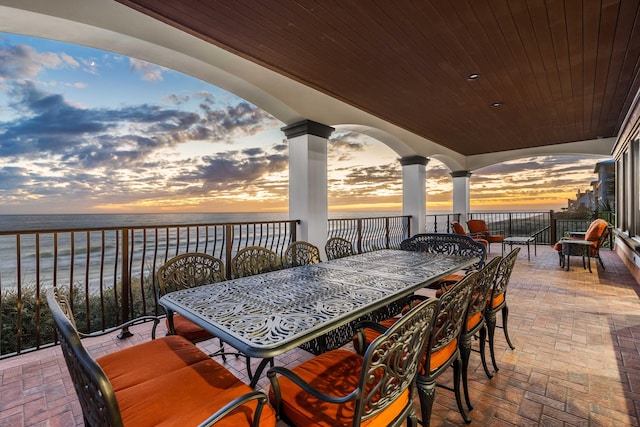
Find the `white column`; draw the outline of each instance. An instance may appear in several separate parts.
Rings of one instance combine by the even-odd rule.
[[[470,180],[471,172],[467,171],[455,171],[450,173],[453,179],[453,214],[460,214],[460,222],[464,224],[467,221],[470,210],[470,188],[469,184]]]
[[[327,240],[328,228],[327,142],[328,138],[335,129],[316,122],[306,120],[282,128],[289,142],[289,218],[301,220],[297,230],[297,239],[309,242],[319,248],[322,257],[324,257],[324,246]]]
[[[426,229],[426,166],[429,160],[422,156],[412,156],[399,159],[402,166],[402,180],[403,184],[402,207],[402,215],[411,215],[410,226],[410,235],[414,235],[420,233],[424,233]]]

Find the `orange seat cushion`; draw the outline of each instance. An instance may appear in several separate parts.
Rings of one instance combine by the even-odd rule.
[[[430,364],[429,366],[432,372],[433,371],[441,367],[450,359],[457,349],[458,344],[458,340],[454,339],[448,344],[444,347],[436,351],[431,353]]]
[[[466,331],[469,331],[476,327],[481,322],[483,318],[483,314],[482,311],[480,311],[468,317],[466,325]]]
[[[351,392],[357,387],[364,357],[346,350],[339,349],[322,354],[303,363],[292,370],[315,389],[332,396],[345,396]],[[318,399],[305,392],[291,381],[284,377],[279,377],[282,399],[282,412],[295,426],[351,426],[353,422],[355,404],[351,402],[344,404],[332,404]],[[409,395],[408,389],[404,394],[381,413],[361,423],[362,426],[389,426],[408,403]],[[273,390],[269,393],[273,403]]]
[[[430,363],[430,369],[433,370],[441,366],[448,361],[452,354],[456,351],[457,345],[457,339],[455,339],[446,346],[432,353]],[[367,343],[370,343],[380,335],[378,332],[371,329],[365,329],[365,334]],[[378,323],[388,328],[394,324],[399,318],[390,318]],[[426,357],[426,351],[421,363],[423,365],[424,365]]]
[[[208,332],[201,327],[192,322],[180,315],[174,314],[173,318],[174,326],[175,331],[177,335],[182,336],[188,340],[194,342],[200,341],[212,338],[214,336]],[[167,329],[169,329],[169,323],[168,318],[166,321]]]
[[[109,378],[115,392],[154,378],[160,373],[173,371],[211,358],[184,338],[173,335],[146,342],[140,345],[132,346],[96,359]]]
[[[183,337],[177,336],[167,336],[112,353],[96,360],[108,377],[115,392],[124,425],[141,426],[197,425],[230,401],[241,395],[251,392],[251,388],[239,380],[232,374]],[[217,425],[226,426],[250,425],[257,402],[253,400],[226,417]],[[260,425],[276,426],[275,413],[271,407],[264,407]]]
[[[493,308],[499,307],[504,301],[505,300],[505,296],[503,292],[502,294],[496,295],[490,302],[490,307]]]

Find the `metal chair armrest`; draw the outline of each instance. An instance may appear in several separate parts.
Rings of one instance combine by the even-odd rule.
[[[255,411],[254,416],[253,425],[256,426],[258,425],[263,408],[268,402],[268,397],[263,391],[254,391],[238,397],[225,405],[200,424],[198,427],[208,427],[213,425],[232,412],[239,407],[252,400],[258,400],[258,404]]]
[[[304,390],[306,392],[317,398],[329,403],[342,404],[356,399],[359,391],[357,389],[344,396],[338,397],[332,396],[319,391],[306,382],[300,377],[289,369],[282,367],[273,367],[268,370],[267,375],[271,383],[272,389],[276,397],[276,412],[279,413],[279,409],[281,397],[280,388],[276,374],[279,374],[287,378]]]
[[[119,325],[106,329],[103,331],[97,331],[90,333],[86,333],[78,332],[78,335],[82,338],[86,338],[97,337],[102,336],[127,327],[151,321],[153,322],[152,333],[152,339],[155,339],[156,335],[156,329],[160,321],[161,316],[143,316],[136,318]]]

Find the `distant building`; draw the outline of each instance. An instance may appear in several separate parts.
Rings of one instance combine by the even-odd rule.
[[[597,163],[594,169],[594,173],[598,174],[598,179],[592,183],[594,199],[594,206],[601,210],[610,210],[615,213],[615,161],[613,159]]]
[[[597,179],[591,182],[591,189],[584,191],[578,190],[575,200],[569,199],[567,211],[572,212],[588,210],[591,211],[605,211],[610,210],[615,213],[615,160],[610,160],[599,162],[595,165],[594,173],[598,175]]]
[[[587,210],[593,210],[594,206],[594,199],[592,190],[586,190],[583,194],[579,189],[575,200],[568,199],[568,211],[573,212]]]

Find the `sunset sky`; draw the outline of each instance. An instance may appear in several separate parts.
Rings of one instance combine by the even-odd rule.
[[[288,210],[288,150],[280,122],[267,113],[232,94],[195,78],[133,58],[75,45],[0,32],[0,214],[53,213],[258,212]],[[595,164],[605,159],[554,156],[522,159],[475,170],[471,179],[472,210],[557,210],[567,206],[567,199],[590,187]],[[338,211],[361,210],[372,212],[401,210],[401,170],[397,154],[383,144],[362,134],[335,132],[329,142],[329,208]],[[427,211],[451,211],[452,181],[446,166],[434,159],[427,165]]]

